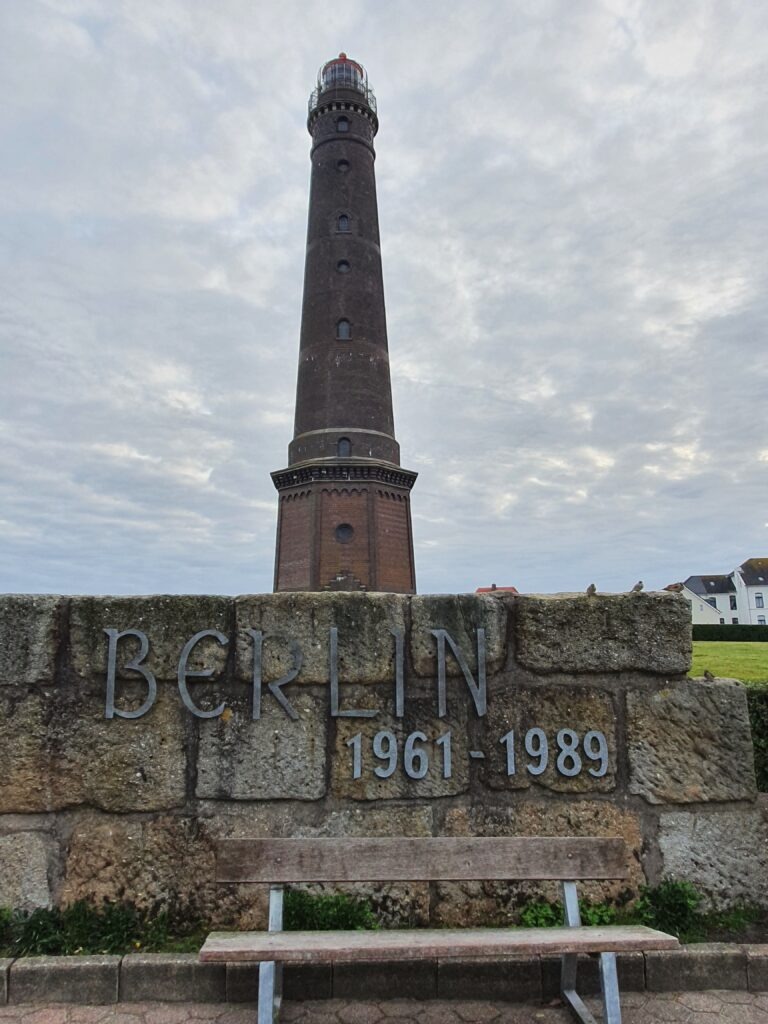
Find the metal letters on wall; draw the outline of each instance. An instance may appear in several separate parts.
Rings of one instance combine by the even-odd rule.
[[[565,726],[550,735],[535,725],[520,733],[511,730],[491,740],[504,748],[506,773],[509,778],[522,771],[535,778],[545,772],[550,763],[558,774],[568,779],[585,773],[596,780],[606,775],[610,763],[606,736],[599,730],[587,729],[580,732]],[[422,728],[399,737],[391,729],[382,729],[370,736],[359,731],[345,742],[350,752],[350,769],[353,780],[368,775],[384,780],[400,769],[410,780],[422,780],[434,765],[445,780],[453,777],[454,757],[452,729],[447,729],[430,740]],[[150,649],[149,637],[142,630],[109,628],[104,631],[108,639],[105,718],[139,719],[150,711],[157,697],[157,680],[146,663]],[[476,718],[483,719],[488,709],[485,630],[476,628],[477,670],[473,675],[464,652],[445,629],[429,630],[435,639],[437,663],[436,718],[445,719],[449,714],[447,675],[448,651],[460,668]],[[251,717],[254,722],[261,720],[265,689],[288,719],[297,720],[300,715],[283,689],[296,680],[302,670],[303,652],[297,640],[288,640],[293,667],[276,680],[263,680],[263,631],[248,629],[253,655]],[[206,638],[212,638],[224,648],[230,639],[216,629],[199,630],[183,645],[178,664],[177,679],[180,698],[187,711],[199,719],[214,719],[223,715],[227,707],[226,700],[208,711],[195,704],[188,686],[188,679],[211,679],[214,669],[189,669],[188,664],[195,647]],[[146,683],[146,697],[136,710],[122,710],[116,703],[118,648],[121,641],[132,636],[139,641],[139,652],[122,666],[122,672],[135,672]],[[330,626],[328,680],[330,718],[372,719],[383,713],[373,709],[343,706],[338,668],[338,629]],[[402,720],[406,709],[405,638],[403,630],[391,630],[394,647],[394,717]],[[486,760],[485,750],[468,750],[470,760]]]

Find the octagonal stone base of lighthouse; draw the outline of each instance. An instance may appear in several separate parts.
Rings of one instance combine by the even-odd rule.
[[[416,592],[409,492],[417,475],[401,468],[372,465],[347,466],[346,465],[296,467],[272,474],[279,496],[275,591],[360,590],[386,591],[405,594]]]

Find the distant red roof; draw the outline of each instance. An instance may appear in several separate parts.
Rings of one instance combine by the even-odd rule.
[[[475,593],[509,592],[507,593],[519,594],[519,592],[515,586],[498,586],[494,584],[489,587],[480,587],[476,589]]]

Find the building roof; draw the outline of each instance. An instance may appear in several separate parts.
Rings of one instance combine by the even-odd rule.
[[[478,587],[474,593],[506,592],[516,594],[520,594],[516,587],[512,586],[498,586],[493,584],[489,587]]]
[[[697,575],[688,577],[684,582],[685,586],[694,593],[703,596],[718,594],[735,593],[735,586],[730,576],[725,574],[717,575]]]
[[[745,561],[739,568],[740,573],[746,586],[759,586],[768,584],[768,558],[752,558]]]

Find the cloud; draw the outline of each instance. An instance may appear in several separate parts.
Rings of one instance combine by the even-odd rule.
[[[493,581],[538,591],[625,587],[641,576],[651,587],[765,553],[766,444],[763,420],[768,360],[765,349],[768,104],[762,79],[768,14],[760,5],[656,5],[634,0],[550,0],[532,5],[424,3],[348,1],[332,20],[319,2],[189,4],[185,0],[32,0],[0,11],[0,119],[7,157],[0,167],[0,355],[0,572],[6,589],[74,592],[255,591],[271,589],[277,499],[268,471],[284,466],[293,418],[309,176],[306,100],[320,62],[342,48],[365,61],[379,101],[377,177],[396,423],[404,465],[420,470],[413,499],[419,589],[464,590]]]

